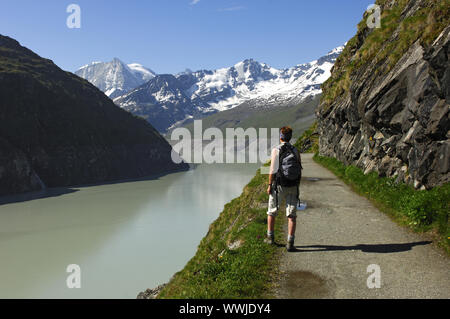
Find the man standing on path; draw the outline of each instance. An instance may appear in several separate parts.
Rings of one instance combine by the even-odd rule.
[[[280,129],[280,144],[272,150],[271,159],[271,163],[269,175],[269,185],[267,191],[269,195],[268,211],[267,212],[268,218],[267,222],[268,224],[267,237],[264,242],[274,244],[274,228],[275,218],[279,209],[279,203],[286,200],[286,215],[288,219],[288,236],[286,248],[288,252],[295,251],[294,243],[296,224],[296,214],[299,192],[299,185],[301,177],[301,159],[299,151],[289,143],[292,137],[292,129],[288,126]]]

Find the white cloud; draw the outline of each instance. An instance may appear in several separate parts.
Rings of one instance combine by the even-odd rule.
[[[191,5],[195,5],[201,1],[199,0],[192,0],[190,4]]]
[[[245,9],[245,7],[243,6],[233,6],[235,7],[223,8],[222,8],[217,11],[236,11]]]

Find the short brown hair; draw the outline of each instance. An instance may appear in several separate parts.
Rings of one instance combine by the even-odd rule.
[[[289,142],[292,137],[292,128],[289,126],[285,126],[280,129],[280,137],[283,141],[288,142]]]

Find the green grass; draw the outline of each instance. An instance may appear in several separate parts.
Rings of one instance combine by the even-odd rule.
[[[304,131],[302,135],[298,138],[294,145],[296,147],[303,153],[317,153],[318,151],[318,144],[319,136],[316,130],[317,130],[317,122],[314,122],[311,126],[311,127]]]
[[[362,170],[354,166],[346,166],[341,162],[334,158],[320,156],[316,153],[314,160],[328,169],[350,186],[358,193],[370,199],[379,209],[393,217],[398,222],[409,226],[414,230],[420,232],[427,232],[436,234],[439,244],[449,255],[450,251],[450,230],[448,217],[450,209],[450,184],[448,183],[440,187],[436,187],[431,190],[416,190],[412,187],[403,183],[396,183],[393,178],[379,177],[375,171],[365,175]]]
[[[279,248],[265,244],[263,240],[267,230],[266,211],[265,205],[268,200],[268,195],[264,192],[267,185],[267,175],[260,175],[260,170],[244,189],[242,195],[225,205],[224,209],[216,221],[212,223],[207,234],[200,243],[196,254],[180,272],[176,273],[174,277],[162,291],[157,298],[212,298],[216,299],[225,298],[271,298],[270,292],[277,274]],[[276,224],[276,240],[282,241],[282,226],[283,219],[279,218]],[[243,243],[239,248],[232,250],[228,249],[228,244],[239,240]]]

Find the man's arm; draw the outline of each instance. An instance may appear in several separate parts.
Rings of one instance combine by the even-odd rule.
[[[272,151],[271,157],[271,161],[269,175],[269,185],[267,191],[267,192],[269,195],[272,191],[272,185],[278,165],[277,160],[278,162],[277,151],[278,150],[274,149]]]
[[[301,162],[302,164],[301,158],[301,154],[299,150],[297,148],[298,154],[298,159],[299,161],[301,169],[302,167]]]
[[[301,176],[302,176],[302,172],[303,166],[302,168],[301,154],[299,150],[297,149],[298,156],[298,160],[300,165],[300,171],[299,173],[300,175],[298,183],[299,183],[298,185],[300,184]]]

